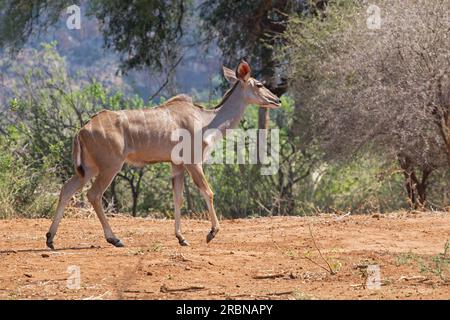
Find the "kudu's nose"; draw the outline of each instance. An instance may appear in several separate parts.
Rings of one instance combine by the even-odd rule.
[[[272,102],[275,104],[279,104],[277,105],[281,104],[281,99],[275,96],[272,100]]]

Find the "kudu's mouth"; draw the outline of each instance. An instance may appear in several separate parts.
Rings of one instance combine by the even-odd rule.
[[[280,107],[281,105],[281,101],[278,97],[276,100],[268,99],[267,103],[260,105],[263,107],[271,109],[276,109]]]

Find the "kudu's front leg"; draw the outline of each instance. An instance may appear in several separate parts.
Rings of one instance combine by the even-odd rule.
[[[178,240],[180,245],[185,246],[189,245],[185,239],[181,232],[181,208],[183,200],[184,178],[184,173],[185,169],[183,165],[178,165],[172,164],[172,178],[173,194],[174,208],[175,230],[175,234]]]
[[[216,213],[214,208],[213,197],[214,195],[204,175],[203,169],[201,164],[192,164],[190,165],[186,165],[186,168],[189,172],[194,182],[199,189],[207,204],[209,215],[212,225],[210,232],[207,234],[206,241],[208,244],[215,237],[219,230],[219,224]]]

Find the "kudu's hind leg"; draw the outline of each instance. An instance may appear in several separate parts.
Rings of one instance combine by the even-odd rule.
[[[219,230],[219,223],[215,212],[213,200],[214,195],[206,179],[201,165],[199,164],[192,164],[190,165],[186,165],[186,168],[189,172],[194,182],[199,189],[207,204],[209,215],[212,225],[212,227],[206,238],[207,244],[215,237]]]
[[[73,195],[80,189],[84,186],[89,179],[88,175],[82,178],[78,176],[79,175],[74,175],[65,183],[61,190],[57,207],[55,216],[48,232],[46,235],[46,245],[50,248],[54,250],[53,239],[56,234],[58,227],[63,215],[65,207]]]
[[[103,210],[102,203],[102,198],[105,191],[108,187],[114,178],[117,173],[120,169],[120,167],[115,170],[101,171],[100,169],[100,173],[97,177],[90,190],[88,191],[87,196],[93,207],[99,219],[103,229],[105,237],[107,242],[117,247],[123,247],[124,245],[121,240],[116,237],[113,232],[109,224],[106,216]]]
[[[184,178],[184,173],[185,169],[183,165],[178,165],[172,164],[172,178],[173,194],[174,208],[175,230],[175,235],[178,240],[180,245],[185,246],[189,245],[182,234],[181,229],[181,208],[183,200]]]

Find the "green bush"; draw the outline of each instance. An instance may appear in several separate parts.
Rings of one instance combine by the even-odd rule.
[[[52,215],[57,201],[58,187],[57,179],[53,173],[54,170],[45,164],[35,169],[31,164],[26,162],[22,157],[16,155],[5,142],[3,137],[0,140],[0,170],[0,218],[9,218],[19,216],[31,218],[38,217],[48,217]]]

